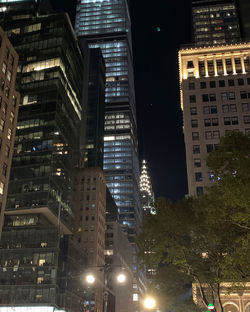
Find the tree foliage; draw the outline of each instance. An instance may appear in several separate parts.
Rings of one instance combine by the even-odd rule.
[[[140,249],[139,255],[146,265],[158,268],[158,273],[155,280],[160,289],[164,291],[169,302],[175,302],[173,287],[174,283],[169,282],[173,273],[179,274],[191,282],[195,282],[198,287],[204,307],[206,307],[210,299],[220,301],[221,282],[230,282],[235,285],[241,281],[243,286],[246,281],[250,281],[250,274],[249,270],[250,264],[250,228],[249,224],[250,216],[250,138],[240,133],[233,133],[221,139],[218,150],[210,154],[207,161],[209,168],[214,172],[216,183],[208,190],[204,196],[197,198],[190,198],[174,203],[164,199],[158,199],[156,206],[157,214],[145,217],[142,234],[137,238]],[[222,303],[220,304],[221,311],[223,311]],[[182,287],[176,287],[177,292]],[[162,268],[166,268],[162,275]],[[178,311],[172,307],[171,311]]]

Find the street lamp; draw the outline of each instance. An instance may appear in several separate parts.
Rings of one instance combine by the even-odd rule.
[[[145,298],[143,303],[144,307],[148,310],[151,310],[155,308],[156,306],[156,300],[152,297],[148,296],[150,297],[147,297]]]
[[[85,282],[86,280],[87,284],[91,285],[95,283],[95,276],[92,274],[88,274],[87,276],[86,274]]]
[[[108,298],[109,294],[107,285],[108,283],[108,273],[111,269],[111,266],[109,265],[103,265],[105,266],[95,267],[100,269],[99,270],[104,272],[104,293],[103,291],[104,299],[104,312],[107,312],[108,304]],[[116,275],[116,279],[119,284],[124,284],[126,281],[126,275],[122,272]],[[85,282],[86,280],[87,284],[92,285],[94,284],[96,279],[94,275],[92,274],[87,274],[85,278]]]
[[[117,275],[117,282],[121,284],[124,283],[125,283],[126,279],[126,275],[123,273],[121,273]]]

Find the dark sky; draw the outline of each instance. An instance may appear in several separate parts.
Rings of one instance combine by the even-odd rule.
[[[164,196],[174,200],[183,198],[187,191],[185,155],[185,149],[182,131],[182,116],[179,98],[178,63],[178,49],[182,43],[190,43],[190,21],[189,0],[156,0],[152,1],[131,0],[131,12],[135,77],[135,83],[140,159],[145,158],[148,162],[154,190],[157,197]],[[55,9],[60,9],[68,12],[74,20],[76,0],[50,0]],[[160,27],[161,31],[157,31],[156,27]]]

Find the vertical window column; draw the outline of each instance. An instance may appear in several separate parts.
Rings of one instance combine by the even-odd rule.
[[[217,76],[218,76],[217,64],[215,56],[213,59],[214,67],[214,75]]]
[[[205,76],[208,77],[209,76],[208,73],[208,64],[207,59],[204,59],[205,69]]]
[[[246,73],[244,60],[244,56],[242,54],[240,58],[241,58],[241,59],[242,73],[245,74]]]
[[[225,77],[227,75],[226,62],[225,58],[223,56],[222,60],[224,73]]]
[[[233,74],[236,75],[236,71],[235,58],[233,57],[231,57],[232,65],[233,70]]]

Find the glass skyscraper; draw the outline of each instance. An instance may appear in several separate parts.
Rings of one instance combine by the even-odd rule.
[[[128,4],[127,0],[79,0],[77,5],[76,24],[75,28],[78,36],[86,39],[90,48],[101,48],[106,65],[105,124],[104,149],[104,170],[109,189],[117,204],[119,222],[126,227],[130,237],[130,241],[133,242],[138,226],[141,222],[142,216],[142,210],[140,202],[139,183],[138,147],[137,142],[136,115],[132,58],[131,28]]]
[[[83,37],[87,40],[89,48],[101,48],[106,67],[105,108],[104,160],[103,168],[108,187],[115,201],[118,208],[118,220],[127,232],[130,241],[134,247],[136,253],[135,237],[142,220],[142,207],[140,198],[139,181],[139,172],[138,151],[134,81],[132,53],[131,26],[128,2],[127,0],[78,0],[75,29],[78,37]],[[137,302],[143,289],[143,276],[139,270],[137,264],[137,260],[135,255],[134,260],[134,271],[135,275],[134,292],[134,301]]]

